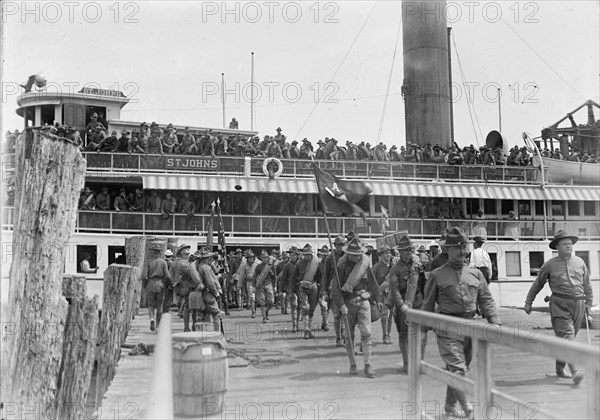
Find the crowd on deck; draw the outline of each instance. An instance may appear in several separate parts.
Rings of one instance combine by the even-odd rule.
[[[461,147],[456,143],[447,148],[428,142],[424,147],[408,141],[406,146],[391,146],[389,150],[383,142],[373,146],[368,142],[353,142],[348,140],[344,143],[334,138],[326,137],[317,141],[315,146],[309,139],[288,141],[281,128],[277,128],[275,136],[265,135],[262,140],[257,136],[218,133],[211,130],[198,131],[185,127],[181,133],[171,124],[161,127],[155,121],[148,125],[145,121],[132,133],[124,129],[119,132],[107,130],[108,123],[94,113],[85,128],[83,138],[79,131],[66,126],[56,125],[43,128],[53,133],[67,138],[79,145],[84,152],[111,152],[149,154],[168,154],[191,155],[208,157],[223,156],[249,156],[291,159],[356,160],[409,162],[418,163],[443,163],[453,165],[494,165],[527,166],[532,164],[532,153],[524,146],[514,146],[506,155],[499,146],[493,149],[486,146],[476,147],[472,145]],[[557,159],[596,163],[597,159],[594,155],[573,153],[565,158],[558,148],[553,152],[546,148],[541,152],[543,156]],[[14,149],[14,141],[19,132],[5,134],[8,140],[8,150]],[[237,129],[237,122],[234,118],[230,124],[230,129]]]

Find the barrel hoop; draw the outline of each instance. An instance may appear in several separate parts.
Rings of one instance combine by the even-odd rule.
[[[199,360],[195,360],[177,359],[173,359],[173,363],[174,362],[185,364],[194,364],[203,363],[211,361],[218,361],[225,360],[227,359],[226,355],[225,357],[213,358],[207,358]]]
[[[173,394],[174,396],[183,397],[199,397],[206,398],[212,396],[216,396],[227,393],[227,389],[225,387],[225,389],[218,391],[217,391],[210,393],[199,394],[197,393],[178,393],[174,392]]]

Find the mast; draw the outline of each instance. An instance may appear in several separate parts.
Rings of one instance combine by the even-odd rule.
[[[225,101],[225,84],[224,73],[222,73],[222,83],[221,87],[222,97],[222,114],[223,124],[223,128],[226,128],[226,120]]]
[[[255,130],[254,129],[254,52],[251,52],[251,85],[250,104],[251,108],[250,109],[251,114],[250,118],[251,126],[251,131]]]

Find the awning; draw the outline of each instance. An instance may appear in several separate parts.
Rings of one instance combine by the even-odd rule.
[[[374,196],[387,196],[467,198],[476,198],[510,200],[558,200],[581,201],[600,201],[600,188],[585,186],[547,186],[544,190],[538,185],[465,184],[438,182],[410,182],[388,181],[383,180],[378,182],[366,181],[372,186]],[[148,189],[204,191],[237,192],[317,194],[317,188],[314,178],[306,179],[277,177],[273,182],[266,178],[253,178],[212,175],[143,175],[143,188]]]
[[[268,177],[262,178],[253,178],[231,177],[215,175],[215,176],[205,174],[203,175],[142,175],[144,189],[177,190],[204,191],[237,192],[291,193],[306,194],[317,194],[317,188],[316,183],[313,178],[312,180],[303,179],[277,178],[273,181],[269,181]]]

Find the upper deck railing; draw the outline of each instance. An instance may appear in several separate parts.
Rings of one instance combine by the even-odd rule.
[[[210,214],[197,214],[190,217],[184,214],[174,214],[167,218],[158,213],[102,211],[101,210],[87,211],[80,210],[77,214],[75,231],[79,233],[140,234],[150,234],[184,236],[194,236],[205,235],[209,227]],[[300,238],[305,237],[326,238],[326,228],[324,218],[317,215],[301,216],[253,215],[223,215],[224,231],[231,237],[282,238]],[[596,220],[564,221],[546,220],[525,220],[519,221],[518,237],[514,238],[514,230],[507,230],[507,221],[486,219],[487,240],[544,240],[552,237],[560,230],[571,232],[586,240],[600,239],[600,223]],[[386,228],[387,232],[409,231],[414,239],[436,239],[444,228],[460,226],[470,235],[474,234],[474,223],[483,223],[472,219],[427,219],[389,218],[390,227]],[[372,239],[381,237],[380,217],[367,217],[364,222],[361,217],[328,217],[330,232],[346,232],[353,230],[363,237]],[[14,207],[4,207],[2,217],[4,230],[13,230]]]
[[[531,167],[475,165],[451,165],[445,164],[371,161],[321,160],[316,161],[319,167],[331,173],[344,178],[392,179],[415,180],[437,180],[471,182],[487,181],[491,182],[536,184],[540,182],[538,178],[539,169]],[[97,152],[84,152],[88,170],[116,173],[163,173],[214,174],[240,176],[265,177],[264,163],[266,158],[260,157],[240,157],[220,156],[210,157],[190,155],[178,155],[168,154],[162,155]],[[280,176],[293,178],[312,177],[314,173],[310,161],[303,159],[278,159],[282,162],[283,170]]]

